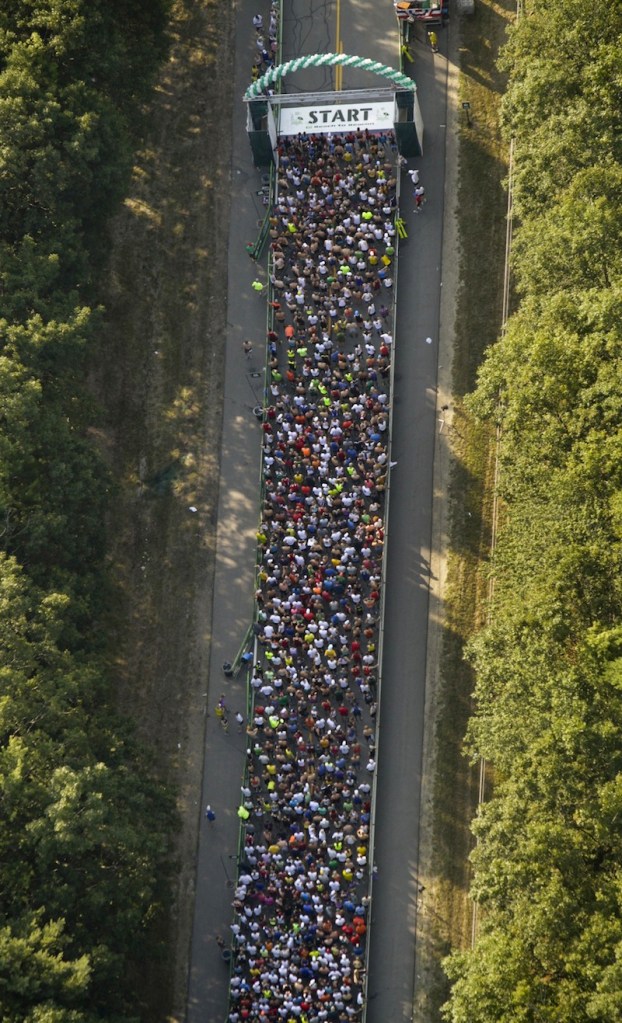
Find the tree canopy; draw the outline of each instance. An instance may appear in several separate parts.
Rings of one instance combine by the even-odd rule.
[[[152,776],[151,764],[133,740],[130,728],[116,716],[99,625],[108,599],[105,523],[111,478],[88,433],[96,415],[85,382],[100,323],[94,271],[101,257],[100,237],[126,186],[141,104],[166,49],[167,4],[162,0],[7,0],[0,8],[0,546],[0,1018],[7,1023],[129,1023],[139,1016],[130,979],[134,965],[155,952],[152,924],[165,904],[173,801]]]
[[[471,757],[489,760],[495,773],[494,792],[474,821],[473,894],[481,908],[475,949],[454,954],[446,963],[453,990],[443,1014],[450,1023],[611,1023],[622,1020],[622,388],[622,132],[622,6],[618,3],[586,6],[577,0],[527,0],[525,13],[512,29],[501,61],[510,79],[504,105],[505,131],[515,139],[517,227],[512,262],[520,302],[504,335],[487,353],[470,404],[476,414],[501,426],[499,489],[502,510],[498,542],[494,555],[495,593],[491,624],[474,639],[468,652],[476,672],[475,709],[466,740]]]

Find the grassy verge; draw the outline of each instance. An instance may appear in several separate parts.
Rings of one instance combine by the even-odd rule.
[[[494,63],[515,9],[514,0],[477,0],[475,17],[459,22],[459,156],[458,223],[460,246],[460,279],[458,292],[452,384],[453,398],[451,441],[453,460],[450,489],[450,547],[435,730],[433,801],[433,855],[421,929],[419,983],[415,1019],[438,1020],[440,1007],[447,998],[448,987],[440,962],[451,949],[468,947],[471,939],[471,909],[468,897],[469,869],[468,857],[472,843],[469,825],[477,805],[479,769],[470,766],[463,752],[463,740],[471,708],[472,672],[462,657],[465,644],[484,622],[486,611],[494,470],[494,438],[489,429],[474,421],[464,406],[464,397],[473,389],[483,353],[498,335],[501,327],[507,198],[502,185],[507,172],[507,150],[500,138],[499,115],[504,82]],[[469,124],[460,104],[469,102]]]
[[[178,794],[180,825],[174,837],[175,876],[172,909],[166,939],[170,953],[165,963],[146,963],[136,986],[145,1007],[141,1018],[157,1023],[185,1018],[188,958],[194,905],[194,884],[204,741],[206,680],[209,666],[212,586],[219,476],[217,456],[221,425],[226,305],[221,266],[227,244],[233,74],[234,9],[222,0],[173,0],[170,24],[171,49],[145,115],[145,134],[124,205],[112,225],[108,271],[101,288],[107,323],[93,385],[103,408],[101,442],[108,455],[118,489],[109,524],[111,569],[117,592],[117,614],[109,629],[120,711],[136,722],[139,738],[154,751],[156,766],[164,781]]]

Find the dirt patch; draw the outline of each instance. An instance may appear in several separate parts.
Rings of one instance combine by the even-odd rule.
[[[175,0],[171,25],[171,48],[146,115],[146,129],[124,207],[112,225],[109,270],[100,292],[107,314],[93,384],[103,407],[101,439],[118,483],[110,524],[112,570],[118,596],[114,628],[119,707],[136,721],[141,739],[155,750],[157,770],[179,795],[180,826],[177,839],[174,913],[169,937],[170,957],[145,975],[144,1017],[151,1020],[182,1019],[185,1013],[187,958],[191,932],[210,636],[224,368],[224,335],[226,317],[226,258],[229,215],[234,8],[221,0]]]

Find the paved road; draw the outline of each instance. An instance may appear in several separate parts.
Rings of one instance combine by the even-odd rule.
[[[436,410],[444,182],[447,65],[443,54],[447,33],[439,33],[441,52],[433,55],[425,43],[425,33],[421,28],[410,48],[415,58],[414,71],[425,128],[423,157],[416,161],[428,200],[422,213],[414,214],[410,179],[403,183],[402,206],[409,233],[408,243],[400,248],[397,313],[392,448],[392,459],[397,462],[391,477],[385,600],[385,621],[376,808],[375,859],[377,874],[374,889],[370,952],[368,1023],[400,1023],[411,1019],[415,971],[415,932],[418,892],[418,849],[432,525],[432,498],[434,443],[439,424]]]
[[[230,879],[234,879],[239,830],[236,811],[240,798],[246,743],[232,719],[226,735],[213,712],[222,691],[232,712],[245,710],[245,687],[240,680],[226,681],[222,669],[223,662],[233,660],[252,619],[257,526],[259,521],[260,426],[251,410],[263,401],[265,350],[265,298],[255,293],[250,284],[260,272],[246,254],[245,244],[256,238],[265,210],[258,192],[262,180],[253,166],[246,130],[245,108],[241,98],[250,80],[250,69],[255,56],[252,15],[257,8],[267,19],[268,4],[263,0],[246,11],[236,37],[235,109],[232,120],[233,146],[231,180],[222,182],[222,196],[231,195],[231,211],[227,272],[228,284],[228,332],[222,343],[227,346],[213,618],[211,624],[212,653],[209,673],[203,791],[197,865],[194,927],[190,954],[187,1023],[217,1023],[226,1019],[229,974],[214,937],[221,932],[227,940],[232,917]],[[243,353],[242,342],[247,337],[256,343],[250,359]],[[215,810],[216,820],[210,823],[202,816],[207,802]]]
[[[443,33],[440,54],[431,55],[421,31],[411,46],[425,127],[424,156],[417,162],[429,201],[421,215],[413,214],[409,183],[403,182],[404,213],[410,236],[400,253],[392,456],[399,463],[392,472],[389,530],[375,859],[378,869],[373,908],[368,1023],[397,1023],[411,1018],[415,963],[414,946],[417,897],[417,860],[431,529],[433,448],[437,426],[436,395],[443,198],[446,74]],[[241,681],[225,682],[221,664],[233,658],[251,618],[261,432],[251,410],[260,401],[263,388],[261,345],[264,337],[265,301],[250,288],[257,272],[244,250],[264,212],[246,135],[243,106],[239,103],[233,117],[232,209],[228,266],[228,329],[215,588],[202,808],[209,802],[217,814],[214,823],[202,818],[197,860],[196,900],[186,1023],[215,1023],[226,1018],[228,973],[215,942],[216,933],[226,934],[232,918],[230,881],[234,876],[238,832],[237,809],[246,743],[233,722],[225,735],[212,711],[223,690],[233,712],[243,708],[244,693]],[[342,50],[397,65],[397,31],[391,3],[349,2],[339,4]],[[284,22],[284,57],[336,49],[336,3],[293,0]],[[236,42],[236,96],[241,97],[248,82],[254,42],[250,9],[242,18]],[[288,77],[287,91],[333,88],[333,70]],[[364,73],[344,70],[343,88],[371,87],[379,81]],[[249,361],[243,353],[241,341],[247,336],[258,342]]]

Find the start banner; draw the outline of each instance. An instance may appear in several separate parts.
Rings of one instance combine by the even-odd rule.
[[[333,132],[338,133],[360,130],[392,130],[394,121],[394,102],[367,102],[359,104],[352,103],[339,105],[287,107],[282,106],[280,111],[279,134],[287,136],[303,133],[313,134]]]

